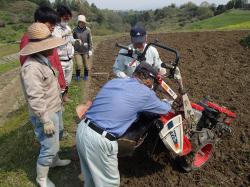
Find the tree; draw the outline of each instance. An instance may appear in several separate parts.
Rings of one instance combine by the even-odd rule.
[[[208,7],[198,7],[197,11],[197,15],[200,20],[208,18],[213,16],[214,14],[214,12]]]
[[[201,3],[200,6],[201,7],[209,7],[209,3],[206,1],[205,1]]]
[[[215,11],[214,14],[215,16],[220,14],[226,11],[227,9],[226,5],[218,5],[218,6]]]
[[[242,0],[231,0],[226,4],[226,8],[229,9],[236,8],[234,9],[241,8],[242,8],[244,4],[244,1]]]

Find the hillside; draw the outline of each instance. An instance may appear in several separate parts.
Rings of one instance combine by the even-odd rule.
[[[17,1],[15,2],[10,2],[3,4],[4,5],[0,7],[0,41],[1,43],[5,43],[14,42],[20,40],[21,37],[25,31],[27,27],[27,25],[33,21],[33,15],[35,10],[38,6],[38,5],[29,1]]]
[[[213,29],[220,30],[228,30],[246,29],[250,29],[250,11],[248,10],[230,10],[226,12],[217,16],[200,21],[195,22],[191,24],[192,25],[186,27],[186,29],[195,30],[215,30]]]

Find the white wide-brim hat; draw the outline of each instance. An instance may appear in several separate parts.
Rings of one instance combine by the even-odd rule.
[[[66,40],[65,40],[61,38],[53,37],[51,34],[51,33],[46,25],[42,23],[34,23],[30,26],[29,27],[27,32],[29,39],[29,43],[20,51],[20,55],[25,56],[33,54],[55,48],[66,44]]]
[[[86,17],[83,15],[79,15],[77,21],[79,22],[80,21],[85,23],[89,23],[86,21]]]

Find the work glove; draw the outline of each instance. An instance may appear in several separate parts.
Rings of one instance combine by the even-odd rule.
[[[92,56],[93,53],[92,50],[89,50],[88,53],[89,56]]]
[[[174,100],[162,99],[162,101],[170,104],[171,106],[173,104]]]
[[[128,78],[128,76],[123,72],[119,72],[117,75],[118,77],[123,78]]]
[[[177,110],[180,109],[181,105],[182,107],[182,95],[180,95],[172,102],[172,106],[171,104],[173,110]]]
[[[176,67],[174,75],[174,79],[179,80],[181,79],[180,69],[177,67]]]
[[[44,132],[46,135],[50,135],[54,134],[56,129],[55,128],[54,123],[51,121],[49,121],[45,123],[44,124],[43,126]]]

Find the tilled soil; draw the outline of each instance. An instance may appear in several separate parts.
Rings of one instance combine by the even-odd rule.
[[[174,33],[150,35],[148,41],[152,41],[157,38],[161,43],[178,50],[181,56],[180,63],[180,67],[184,81],[184,84],[192,101],[196,102],[200,100],[205,96],[210,96],[214,102],[227,107],[237,114],[237,119],[233,124],[233,135],[217,143],[213,158],[209,163],[198,171],[193,171],[189,173],[183,172],[170,158],[168,151],[163,146],[158,146],[158,149],[151,158],[143,151],[137,151],[131,158],[119,158],[119,168],[121,176],[121,186],[157,186],[161,187],[166,186],[250,186],[250,152],[249,139],[250,133],[249,129],[250,89],[250,53],[249,49],[244,49],[239,43],[240,39],[249,34],[249,31],[229,31],[227,32],[207,32],[185,33]],[[109,79],[113,78],[112,66],[119,49],[114,46],[116,42],[127,44],[129,43],[129,37],[124,37],[114,40],[110,40],[100,43],[97,47],[95,53],[89,92],[89,98],[93,99],[103,84]],[[174,57],[159,50],[162,61],[168,62]]]

